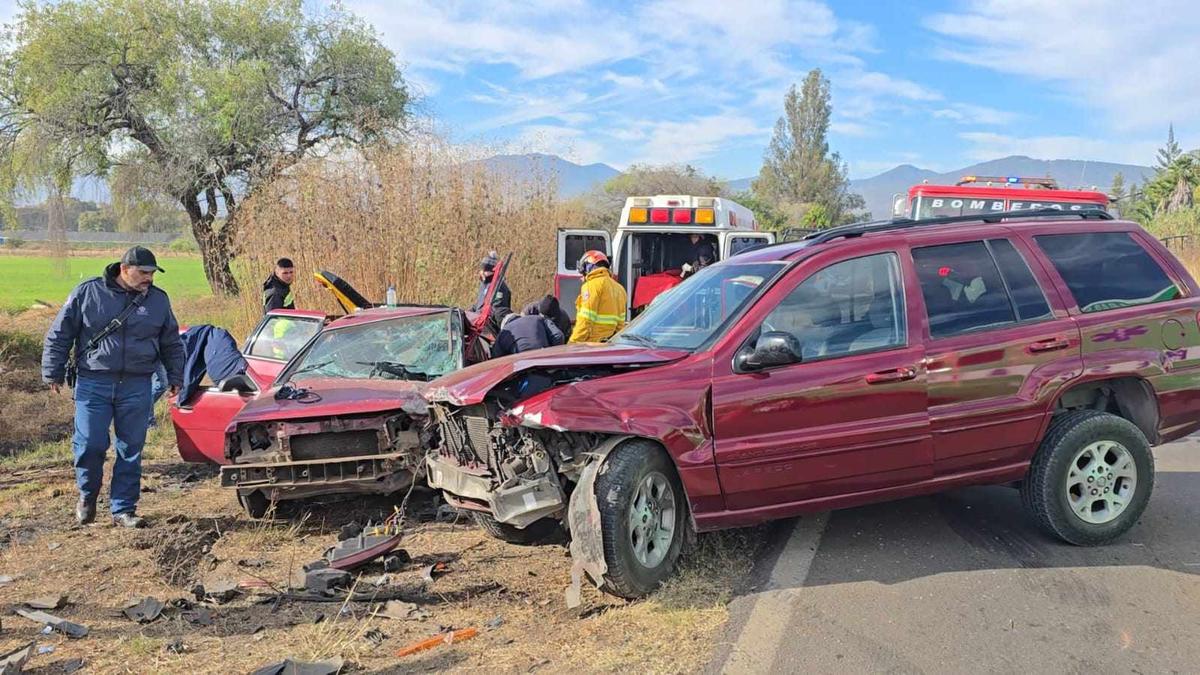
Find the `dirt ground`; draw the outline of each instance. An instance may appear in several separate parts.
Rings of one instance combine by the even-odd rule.
[[[242,514],[231,492],[219,487],[215,469],[182,463],[175,454],[173,431],[163,409],[146,448],[141,512],[152,527],[135,532],[110,526],[102,499],[97,524],[80,528],[73,523],[75,492],[69,461],[69,397],[56,398],[28,383],[33,374],[26,359],[23,372],[0,381],[22,404],[20,426],[5,409],[3,431],[18,454],[0,459],[0,653],[33,641],[54,651],[34,656],[25,669],[31,673],[59,673],[75,659],[83,659],[83,673],[202,672],[246,672],[286,657],[304,660],[345,659],[343,672],[480,671],[693,672],[708,662],[728,616],[727,606],[737,584],[746,577],[763,532],[753,529],[701,536],[676,579],[647,599],[629,603],[585,587],[583,606],[568,610],[562,593],[569,580],[570,559],[564,542],[522,548],[491,539],[467,517],[444,523],[432,519],[439,501],[432,492],[416,490],[408,504],[409,521],[401,547],[412,559],[386,578],[379,562],[359,571],[358,591],[400,596],[420,607],[419,618],[402,620],[373,615],[382,602],[313,602],[281,597],[293,572],[335,543],[344,524],[383,521],[400,501],[399,497],[304,503],[284,509],[275,521],[252,521]],[[70,604],[47,612],[90,628],[83,639],[41,633],[42,625],[11,612],[32,598],[66,593]],[[140,625],[122,614],[124,606],[145,596],[211,611],[211,626],[190,622],[182,609],[169,607],[158,620]],[[477,637],[405,657],[395,656],[400,648],[451,629],[477,628]],[[197,602],[191,589],[221,581],[240,582],[244,590],[229,603]],[[12,324],[35,335],[49,317],[18,316]],[[444,561],[449,571],[430,582],[423,578],[423,567]]]

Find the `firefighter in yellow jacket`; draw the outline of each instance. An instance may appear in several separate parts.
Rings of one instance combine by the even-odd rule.
[[[586,252],[579,261],[578,268],[584,279],[579,295],[576,300],[575,326],[568,342],[598,342],[608,339],[625,326],[627,299],[626,291],[613,277],[609,268],[610,264],[606,255],[599,251],[592,250]]]

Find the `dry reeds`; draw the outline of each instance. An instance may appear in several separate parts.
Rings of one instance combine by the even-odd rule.
[[[552,290],[557,228],[579,222],[581,215],[558,201],[552,176],[520,177],[490,173],[483,164],[444,144],[426,140],[401,147],[303,163],[247,201],[240,209],[237,272],[243,288],[244,322],[256,321],[261,308],[258,290],[279,257],[289,257],[297,264],[298,278],[293,287],[298,307],[337,311],[331,297],[311,279],[313,273],[326,269],[346,279],[370,300],[382,301],[388,284],[394,284],[401,302],[470,305],[476,296],[478,262],[489,250],[515,254],[506,280],[514,292],[514,306],[532,301]]]

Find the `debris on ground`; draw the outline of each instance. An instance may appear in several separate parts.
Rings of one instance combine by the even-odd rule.
[[[405,565],[411,562],[411,556],[405,549],[398,549],[393,554],[384,558],[383,567],[385,572],[398,572],[402,570]]]
[[[326,553],[325,557],[331,567],[344,570],[352,570],[392,551],[398,546],[402,537],[401,533],[393,533],[371,534],[372,530],[368,529],[353,537],[342,540]]]
[[[304,581],[305,590],[316,593],[325,594],[331,593],[335,590],[345,588],[351,584],[351,574],[345,570],[330,568],[316,568],[305,572]]]
[[[448,565],[442,561],[438,561],[423,568],[422,573],[422,577],[426,582],[431,583],[437,578],[444,575],[450,571]]]
[[[268,566],[270,562],[264,559],[259,559],[242,559],[237,561],[237,565],[241,567],[256,568],[260,568]]]
[[[471,639],[478,634],[478,630],[473,627],[447,632],[409,645],[399,650],[395,656],[404,657],[443,645],[447,645]]]
[[[23,646],[7,652],[0,655],[0,675],[14,675],[22,672],[23,667],[35,650],[36,645],[36,641],[32,641]]]
[[[52,645],[46,645],[37,648],[37,654],[40,655],[50,654],[55,651],[56,647]]]
[[[282,661],[270,664],[253,671],[252,675],[336,675],[344,666],[344,661],[340,658],[318,662],[303,662],[289,658]]]
[[[6,575],[2,575],[0,578],[0,587],[11,583],[16,579],[14,577]]]
[[[397,600],[392,600],[387,602],[376,610],[377,615],[387,618],[402,620],[423,620],[429,618],[429,614],[414,603]]]
[[[164,650],[169,653],[176,654],[182,654],[187,651],[187,647],[183,642],[182,638],[176,637],[164,646]]]
[[[219,603],[227,602],[235,598],[240,592],[237,581],[229,580],[220,580],[207,585],[196,585],[199,590],[198,596],[201,600],[206,599]]]
[[[457,521],[460,516],[459,511],[449,504],[442,503],[437,509],[434,518],[436,522],[448,523]]]
[[[494,630],[500,627],[504,622],[503,616],[497,616],[485,623],[485,628],[489,630]]]
[[[58,595],[42,596],[24,602],[25,605],[33,609],[46,610],[55,609],[59,609],[68,604],[69,600],[67,594],[56,594]]]
[[[124,615],[131,620],[141,623],[149,623],[157,619],[161,614],[164,607],[164,603],[153,597],[148,596],[138,601],[133,601],[123,609]]]
[[[363,638],[378,647],[387,639],[387,635],[375,627],[363,633]]]
[[[74,658],[62,662],[58,662],[59,671],[65,675],[69,675],[83,669],[85,663],[83,658]]]
[[[48,551],[52,551],[56,550],[62,546],[62,542],[52,542],[48,544]]]
[[[45,624],[48,628],[75,639],[87,637],[89,630],[86,626],[74,623],[44,612],[33,610],[15,609],[16,613],[26,618],[39,623]]]

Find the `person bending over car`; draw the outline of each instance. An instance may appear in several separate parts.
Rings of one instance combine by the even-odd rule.
[[[547,313],[552,310],[551,303],[545,298],[536,305],[527,306],[521,315],[512,314],[505,318],[492,351],[493,358],[564,344],[565,335],[550,317],[542,313],[543,307]]]

